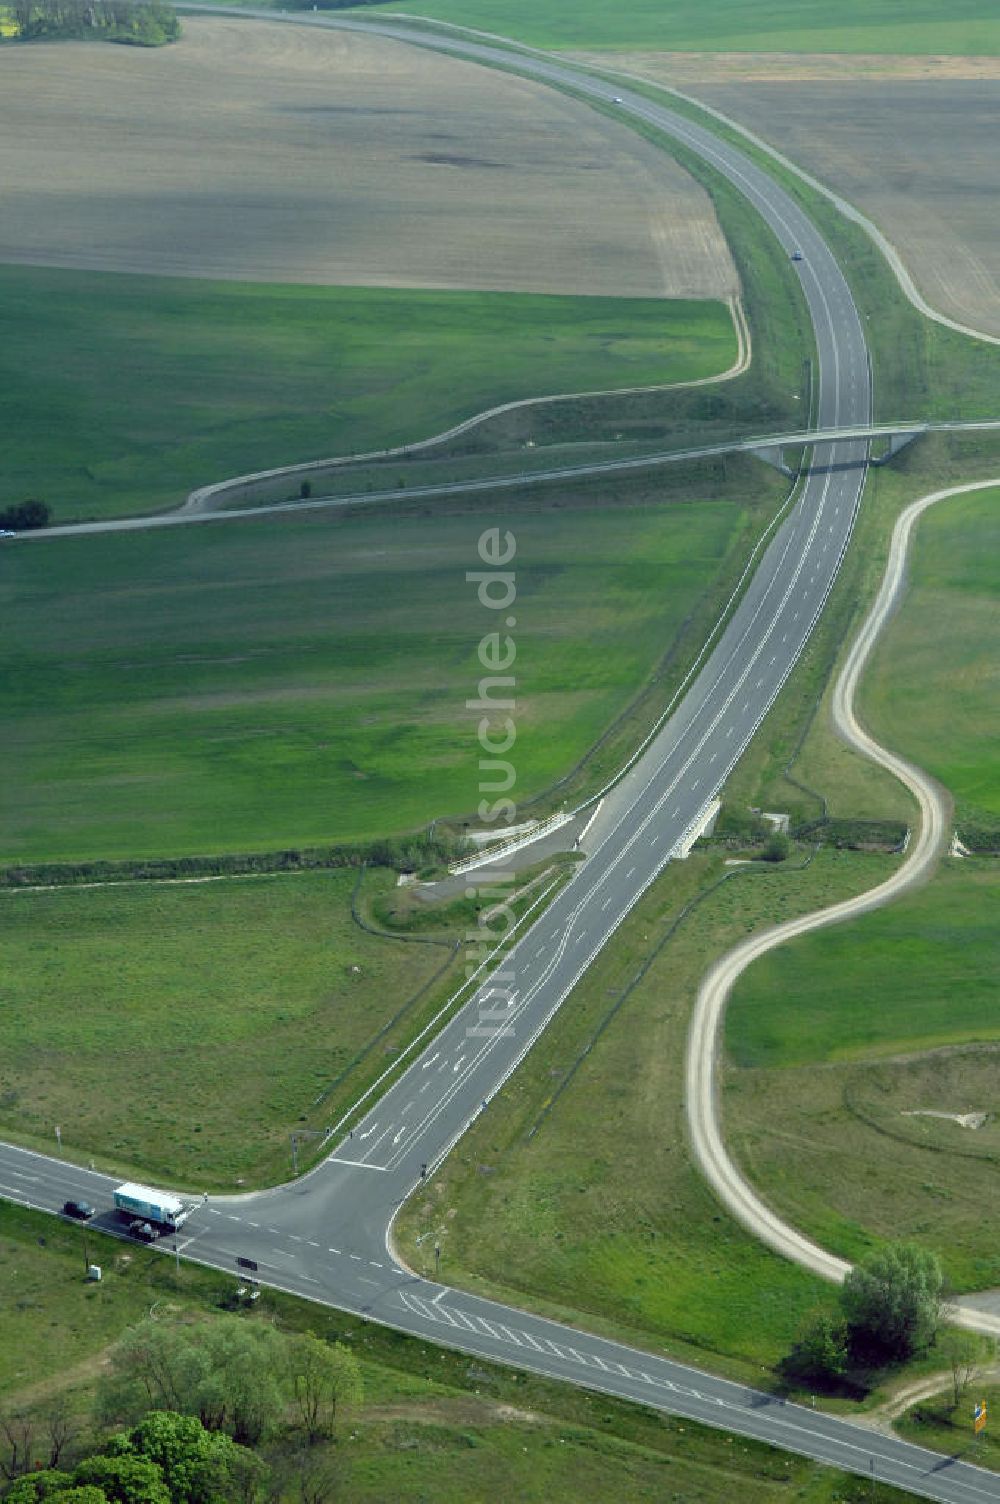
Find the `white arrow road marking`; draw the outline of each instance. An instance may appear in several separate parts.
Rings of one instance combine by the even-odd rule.
[[[365,1140],[374,1133],[378,1125],[377,1121],[372,1124],[370,1128],[358,1134],[359,1139]]]
[[[429,1068],[439,1057],[440,1052],[438,1051],[424,1062],[422,1064],[421,1068],[425,1070]]]
[[[463,1053],[457,1060],[453,1067],[453,1071],[457,1073],[466,1057]]]

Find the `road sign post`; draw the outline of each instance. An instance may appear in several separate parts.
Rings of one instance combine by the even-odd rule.
[[[975,1436],[979,1436],[986,1426],[988,1415],[988,1410],[987,1401],[985,1398],[975,1404],[974,1409],[973,1428]]]

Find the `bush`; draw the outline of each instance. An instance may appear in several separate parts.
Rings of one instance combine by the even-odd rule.
[[[841,1306],[848,1329],[852,1354],[864,1363],[903,1360],[926,1351],[934,1342],[940,1317],[943,1276],[937,1256],[912,1244],[895,1244],[882,1249],[851,1270],[841,1290]]]
[[[0,528],[18,531],[42,528],[48,525],[51,509],[43,502],[36,499],[29,499],[0,511]]]
[[[803,1330],[784,1366],[790,1376],[800,1380],[826,1384],[842,1379],[848,1367],[848,1330],[843,1318],[820,1313],[811,1318]]]
[[[773,863],[783,862],[789,856],[789,842],[787,836],[779,831],[775,830],[766,842],[761,853],[761,860]]]

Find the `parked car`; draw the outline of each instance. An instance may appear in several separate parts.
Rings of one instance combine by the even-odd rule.
[[[95,1214],[95,1208],[85,1201],[67,1200],[62,1207],[62,1213],[66,1216],[83,1221],[90,1220]]]

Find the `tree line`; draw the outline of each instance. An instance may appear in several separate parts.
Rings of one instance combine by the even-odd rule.
[[[148,881],[205,876],[233,876],[373,866],[426,875],[435,873],[469,851],[469,842],[443,831],[358,843],[254,853],[186,856],[174,858],[101,859],[75,862],[23,864],[0,867],[0,887],[67,886],[77,883]]]
[[[180,24],[173,7],[164,0],[8,0],[4,8],[13,27],[15,38],[23,40],[60,37],[95,37],[109,41],[154,47],[174,40],[180,35]]]
[[[326,1504],[334,1482],[329,1456],[315,1445],[335,1438],[338,1421],[362,1401],[362,1377],[357,1359],[344,1343],[323,1341],[312,1333],[288,1333],[264,1323],[235,1316],[216,1316],[212,1320],[190,1322],[149,1319],[127,1333],[112,1350],[95,1395],[94,1419],[97,1429],[84,1446],[72,1410],[58,1404],[43,1415],[0,1413],[0,1477],[8,1480],[3,1504],[37,1504],[50,1500],[66,1504],[261,1504],[287,1496],[287,1485],[294,1480],[304,1504]]]

